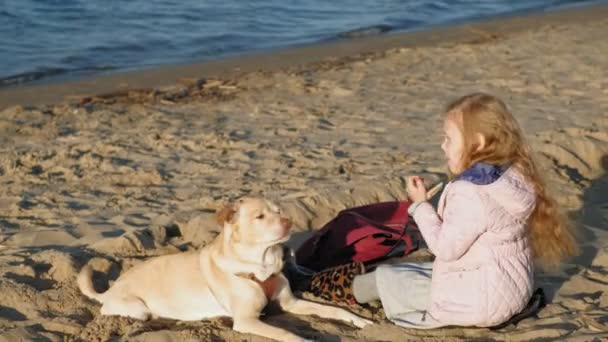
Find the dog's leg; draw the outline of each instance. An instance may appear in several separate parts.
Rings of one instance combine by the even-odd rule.
[[[259,316],[262,309],[266,306],[267,302],[262,290],[256,286],[252,287],[242,287],[240,292],[230,300],[233,320],[233,330],[240,332],[253,334],[281,341],[306,341],[306,340],[286,330],[269,325],[259,320]],[[249,298],[246,304],[243,302],[243,298]]]
[[[279,341],[294,342],[298,342],[309,341],[283,329],[275,327],[260,321],[258,317],[242,317],[236,318],[235,316],[234,321],[233,330],[244,333],[248,333],[274,339]]]
[[[280,291],[277,298],[282,309],[288,312],[300,315],[316,315],[323,318],[337,319],[349,322],[360,328],[373,323],[373,322],[358,316],[341,308],[317,303],[296,298],[292,293],[287,280],[284,276],[280,275],[286,285],[279,287]]]
[[[150,318],[151,314],[148,308],[142,300],[136,297],[124,297],[122,298],[110,298],[102,305],[101,312],[102,315],[114,315],[125,316],[135,318],[141,320],[146,320]]]

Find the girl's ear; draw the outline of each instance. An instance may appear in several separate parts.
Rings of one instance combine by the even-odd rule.
[[[222,209],[216,212],[216,221],[219,225],[223,227],[226,223],[233,223],[234,217],[236,213],[236,209],[233,205],[229,204],[230,205],[225,205]]]
[[[477,142],[476,151],[477,152],[483,150],[486,146],[486,138],[480,133],[476,133]]]

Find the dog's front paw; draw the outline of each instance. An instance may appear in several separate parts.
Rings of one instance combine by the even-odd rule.
[[[356,316],[354,317],[353,317],[351,321],[356,327],[360,328],[364,328],[365,326],[373,324],[373,321],[362,318],[360,317]]]
[[[315,342],[319,341],[318,339],[314,339],[309,337],[300,337],[302,338],[298,341],[301,342]]]

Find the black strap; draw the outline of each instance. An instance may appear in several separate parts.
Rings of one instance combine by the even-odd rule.
[[[510,319],[503,323],[489,328],[491,330],[497,330],[502,329],[512,324],[516,325],[522,320],[529,317],[536,317],[538,313],[546,304],[546,300],[544,292],[541,288],[537,288],[531,297],[526,307],[520,312],[512,316]]]
[[[400,246],[400,242],[406,243],[403,241],[403,237],[405,236],[407,229],[411,224],[411,222],[409,219],[405,226],[397,241],[394,245],[382,258],[389,257],[390,257],[393,252],[396,248]],[[412,249],[414,248],[413,244],[413,240],[412,243]],[[418,245],[416,245],[416,250],[418,247]]]
[[[353,211],[344,211],[340,213],[340,215],[347,214],[357,217],[367,222],[372,224],[377,227],[388,232],[396,234],[401,234],[402,237],[407,226],[407,222],[406,225],[402,228],[404,229],[399,230],[384,224],[371,219],[357,212]],[[401,225],[397,225],[400,227],[401,229]],[[409,219],[408,222],[409,224]]]

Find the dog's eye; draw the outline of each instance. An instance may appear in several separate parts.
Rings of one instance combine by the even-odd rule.
[[[264,214],[261,214],[257,216],[256,219],[263,219],[264,218]]]

